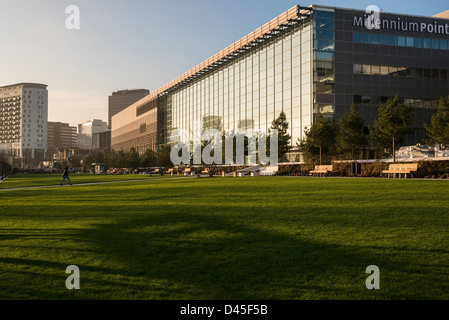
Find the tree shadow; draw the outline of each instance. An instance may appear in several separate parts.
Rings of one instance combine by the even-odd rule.
[[[105,254],[127,266],[122,275],[126,277],[141,277],[148,282],[158,280],[175,285],[183,284],[186,289],[166,294],[172,299],[295,299],[318,297],[332,299],[364,299],[374,294],[365,288],[365,268],[375,262],[381,269],[383,275],[391,273],[395,275],[391,280],[390,290],[385,289],[377,296],[403,299],[404,287],[416,284],[416,278],[407,280],[407,262],[396,259],[396,252],[392,251],[387,252],[382,248],[372,248],[349,245],[334,245],[324,242],[314,242],[282,233],[221,215],[212,215],[172,212],[160,214],[150,214],[123,221],[116,224],[96,224],[95,231],[82,232],[78,235],[81,240],[96,246]],[[421,298],[428,298],[427,293],[415,293],[410,296]]]

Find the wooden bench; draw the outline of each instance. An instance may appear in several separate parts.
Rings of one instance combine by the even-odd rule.
[[[316,174],[320,174],[320,177],[323,173],[324,175],[328,172],[332,172],[333,170],[333,165],[317,165],[319,166],[315,166],[315,169],[309,172],[313,175]]]
[[[404,177],[407,178],[407,174],[411,174],[413,172],[417,171],[418,167],[418,163],[409,163],[405,164],[390,164],[388,170],[383,170],[382,173],[388,174],[388,179],[390,176],[390,174],[393,174],[394,179],[396,177],[396,173],[399,174],[399,178],[401,178],[401,174],[404,174]]]
[[[274,176],[277,172],[279,168],[278,166],[268,166],[266,167],[260,168],[260,170],[259,172],[260,176]]]
[[[185,168],[184,170],[184,174],[185,176],[190,175],[195,175],[195,172],[190,169],[192,168]]]

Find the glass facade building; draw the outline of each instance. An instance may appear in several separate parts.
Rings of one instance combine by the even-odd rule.
[[[291,143],[294,148],[298,139],[304,138],[304,130],[311,125],[318,114],[338,119],[348,111],[352,103],[357,103],[361,114],[369,126],[377,116],[378,107],[397,94],[404,102],[413,105],[415,113],[414,122],[415,132],[407,137],[408,144],[420,142],[424,135],[423,124],[430,121],[431,116],[436,109],[436,102],[440,97],[449,95],[448,77],[449,63],[449,20],[440,18],[420,17],[381,13],[380,29],[369,29],[364,26],[364,11],[311,5],[307,8],[296,6],[156,91],[114,116],[112,120],[112,149],[135,147],[140,152],[168,143],[171,134],[179,129],[192,131],[194,123],[200,123],[203,130],[210,128],[235,132],[250,129],[267,132],[275,118],[284,110],[290,126]],[[401,22],[406,22],[407,30],[403,30]],[[420,32],[425,23],[426,29]],[[429,25],[434,28],[429,32]]]
[[[266,132],[271,125],[272,120],[278,116],[282,110],[286,113],[288,121],[291,125],[289,129],[294,141],[301,137],[305,126],[309,126],[312,118],[312,103],[313,77],[312,73],[313,59],[312,45],[313,37],[313,29],[311,24],[304,24],[282,34],[272,41],[260,45],[256,48],[189,85],[174,91],[167,100],[167,110],[171,110],[171,118],[167,126],[167,135],[171,134],[172,130],[191,128],[194,121],[200,121],[202,129],[212,128],[234,132],[250,129]]]

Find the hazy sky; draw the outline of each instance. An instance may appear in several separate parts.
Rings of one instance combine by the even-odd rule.
[[[107,120],[108,96],[114,91],[123,89],[146,88],[153,91],[190,69],[285,11],[298,4],[307,6],[313,3],[341,7],[363,9],[372,4],[376,5],[384,11],[417,15],[430,16],[449,9],[448,0],[409,1],[372,0],[335,1],[321,0],[306,2],[283,0],[163,0],[157,1],[147,0],[0,0],[0,86],[23,82],[47,83],[49,92],[49,120],[67,122],[73,126],[93,118]],[[67,30],[65,23],[68,16],[65,12],[68,5],[77,5],[80,10],[80,30]]]

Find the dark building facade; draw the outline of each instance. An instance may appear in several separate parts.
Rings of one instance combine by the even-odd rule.
[[[308,7],[294,7],[187,72],[138,101],[114,116],[112,128],[112,149],[135,147],[139,152],[168,143],[173,133],[180,130],[191,131],[196,122],[204,129],[211,128],[230,131],[249,130],[267,132],[272,122],[282,111],[286,113],[293,150],[297,150],[297,141],[304,138],[304,131],[313,124],[318,114],[339,119],[348,111],[352,103],[356,104],[368,127],[378,115],[378,107],[386,104],[388,99],[397,95],[403,103],[412,105],[414,113],[414,132],[407,136],[405,143],[409,145],[419,143],[425,137],[424,123],[429,123],[432,115],[436,110],[439,98],[449,96],[448,74],[449,66],[449,20],[442,17],[423,17],[381,12],[372,29],[366,21],[365,11],[313,5]],[[299,159],[294,153],[290,159]]]
[[[108,103],[108,128],[111,129],[111,120],[113,116],[123,110],[137,101],[148,95],[150,91],[146,89],[137,89],[133,90],[122,90],[114,92],[109,96]]]
[[[77,141],[77,128],[66,123],[56,122],[48,122],[48,132],[47,130],[48,137],[47,139],[48,143],[48,147],[47,153],[50,158],[55,154],[57,154],[59,149],[68,149],[76,147]]]
[[[99,133],[94,133],[92,139],[92,146],[94,151],[100,151],[109,152],[111,147],[111,132],[112,131],[108,130],[107,131],[97,132]]]
[[[436,111],[439,98],[449,96],[448,74],[449,70],[449,20],[396,14],[381,13],[377,28],[369,29],[365,26],[364,13],[360,11],[335,8],[334,16],[335,36],[335,85],[333,90],[335,97],[335,117],[341,117],[348,109],[352,102],[356,103],[359,107],[359,111],[370,125],[377,116],[379,105],[385,104],[388,98],[397,95],[405,104],[409,104],[414,107],[414,119],[412,125],[415,129],[414,133],[408,135],[405,144],[412,144],[419,143],[425,138],[424,123],[430,123],[432,114]],[[326,45],[325,41],[317,41],[318,49]]]

